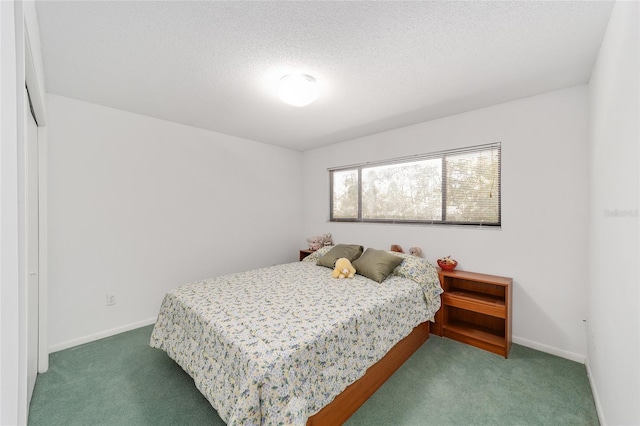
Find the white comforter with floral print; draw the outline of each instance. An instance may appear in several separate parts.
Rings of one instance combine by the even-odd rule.
[[[296,262],[206,280],[185,285],[166,294],[151,339],[151,346],[164,350],[193,378],[198,388],[228,425],[246,425],[305,424],[308,418],[329,403],[349,385],[360,377],[418,324],[432,318],[439,306],[440,289],[434,268],[422,279],[409,279],[399,275],[412,276],[411,271],[401,272],[402,263],[392,275],[380,284],[359,275],[352,279],[331,279],[331,270],[308,262]]]

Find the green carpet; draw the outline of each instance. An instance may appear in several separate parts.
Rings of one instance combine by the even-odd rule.
[[[444,338],[432,336],[348,421],[350,425],[598,425],[597,415],[584,365],[514,344],[508,359]],[[150,348],[148,344],[152,325],[77,347],[51,354],[49,371],[38,376],[29,414],[29,425],[225,425],[215,411],[195,387],[190,377],[162,351]]]

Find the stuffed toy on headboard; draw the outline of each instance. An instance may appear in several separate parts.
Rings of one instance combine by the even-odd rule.
[[[392,245],[391,246],[390,251],[398,252],[400,253],[404,253],[404,252],[401,246],[396,244]]]
[[[409,254],[418,257],[423,257],[423,253],[421,248],[419,247],[411,247],[409,250]]]

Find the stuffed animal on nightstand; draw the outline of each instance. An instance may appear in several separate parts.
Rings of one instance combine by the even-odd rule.
[[[332,273],[332,277],[341,279],[344,278],[353,278],[356,270],[352,265],[350,261],[346,258],[338,258],[335,264],[334,270]]]
[[[309,250],[317,250],[323,247],[324,240],[324,236],[314,236],[307,238],[308,246]]]

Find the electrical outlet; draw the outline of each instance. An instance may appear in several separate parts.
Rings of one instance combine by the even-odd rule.
[[[107,294],[106,297],[106,304],[107,306],[111,306],[116,304],[116,301],[115,294]]]

